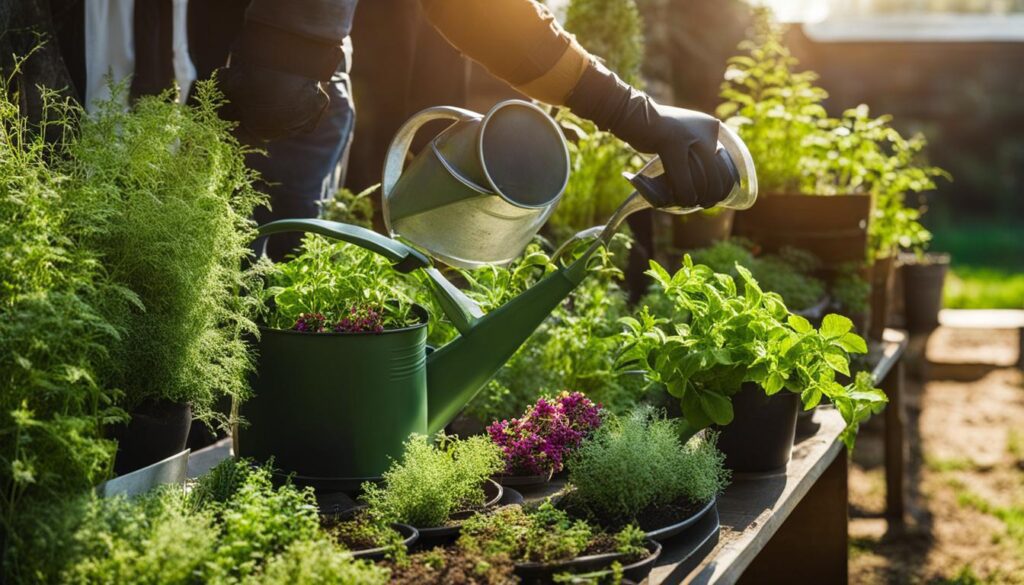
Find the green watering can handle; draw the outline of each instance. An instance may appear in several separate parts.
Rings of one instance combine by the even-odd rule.
[[[446,315],[461,333],[468,331],[483,314],[479,306],[445,278],[432,264],[424,254],[400,242],[362,227],[320,219],[286,219],[272,222],[258,227],[258,238],[264,240],[264,247],[259,248],[261,256],[265,247],[265,238],[271,235],[289,232],[314,233],[353,244],[382,255],[393,263],[393,268],[402,273],[409,273],[417,269],[424,269],[432,285],[432,291]]]

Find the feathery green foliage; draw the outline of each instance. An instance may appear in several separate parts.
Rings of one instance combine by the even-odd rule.
[[[201,477],[194,488],[206,494],[215,493],[224,500],[199,497],[171,484],[131,499],[120,497],[102,499],[88,492],[52,506],[38,517],[48,527],[45,537],[32,542],[33,576],[21,582],[56,582],[73,584],[140,583],[159,585],[210,583],[215,585],[289,583],[308,585],[327,583],[355,584],[387,582],[386,570],[355,560],[320,529],[315,500],[310,490],[300,490],[290,485],[274,488],[269,467],[255,468],[245,460],[228,460],[219,465],[212,476]]]
[[[371,516],[382,522],[401,522],[420,527],[444,526],[453,512],[481,506],[484,502],[483,482],[503,468],[504,462],[500,448],[483,435],[463,439],[444,437],[439,446],[431,445],[425,436],[415,434],[405,443],[405,450],[400,461],[395,461],[383,475],[383,486],[372,483],[363,484],[363,499],[368,505]]]
[[[693,437],[684,445],[674,422],[659,415],[651,407],[639,407],[627,415],[609,420],[572,454],[568,464],[572,504],[593,520],[614,525],[636,522],[640,514],[648,509],[685,499],[694,504],[705,504],[723,490],[730,474],[723,467],[724,456],[715,448],[715,436]]]
[[[124,111],[117,98],[101,105],[96,113],[83,119],[80,132],[69,146],[71,212],[87,218],[103,216],[92,225],[85,244],[96,249],[112,279],[137,294],[139,303],[123,303],[110,309],[109,318],[126,328],[121,342],[114,345],[114,367],[106,373],[104,382],[125,391],[127,408],[151,398],[190,403],[199,418],[215,420],[211,405],[220,396],[244,397],[248,390],[245,378],[252,364],[243,335],[256,332],[251,318],[257,306],[256,300],[240,293],[255,285],[254,272],[243,269],[256,233],[250,215],[266,199],[253,189],[254,175],[245,165],[246,150],[230,134],[231,125],[216,115],[222,100],[212,81],[197,84],[195,106],[175,104],[170,94],[139,99],[131,111]]]
[[[87,211],[79,215],[72,211],[67,194],[70,178],[50,164],[66,155],[59,144],[47,144],[42,136],[70,136],[80,111],[51,92],[43,92],[44,108],[42,126],[32,127],[20,114],[16,96],[9,94],[11,79],[0,79],[0,565],[0,582],[24,576],[23,565],[33,561],[22,552],[26,541],[39,536],[35,515],[46,509],[45,503],[91,487],[109,474],[116,445],[103,437],[102,426],[123,419],[124,413],[115,406],[121,393],[102,382],[98,372],[112,363],[107,347],[117,342],[123,332],[105,316],[104,305],[115,300],[127,301],[133,296],[109,278],[95,252],[81,245],[81,224],[101,220]]]

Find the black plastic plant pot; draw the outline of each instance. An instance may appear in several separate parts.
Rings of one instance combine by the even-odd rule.
[[[192,412],[189,404],[180,404],[165,400],[143,402],[130,412],[131,420],[126,424],[113,425],[108,430],[108,435],[119,443],[113,471],[118,475],[123,475],[168,458],[184,450],[188,437],[192,421]]]
[[[578,575],[582,582],[589,582],[612,574],[610,567],[615,561],[621,561],[625,556],[617,552],[579,557],[571,560],[553,563],[516,563],[514,571],[523,584],[554,582],[554,577],[564,573]],[[650,574],[662,551],[661,544],[648,538],[645,543],[648,553],[645,557],[635,562],[622,565],[623,577],[635,582],[641,582]],[[569,583],[574,582],[570,578]]]
[[[357,486],[362,480],[381,476],[392,459],[400,458],[404,443],[411,433],[427,434],[426,324],[427,312],[419,306],[412,308],[421,322],[413,326],[376,333],[307,333],[261,327],[256,368],[251,378],[253,397],[242,405],[239,413],[248,422],[239,429],[238,455],[264,461],[273,458],[275,467],[298,477],[303,483],[328,485],[340,482]]]
[[[903,283],[904,307],[907,329],[913,333],[927,333],[939,326],[938,315],[942,305],[942,294],[949,267],[950,256],[943,254],[928,254],[922,262],[915,258],[901,266]]]
[[[796,436],[798,439],[808,437],[816,434],[821,425],[813,419],[817,408],[806,410],[799,407],[796,430]]]
[[[799,394],[783,390],[769,397],[758,385],[747,383],[731,398],[735,417],[730,424],[720,428],[717,446],[725,456],[725,466],[735,472],[746,473],[774,472],[784,469],[789,461],[795,437],[797,417],[800,406]]]
[[[504,474],[492,476],[492,479],[502,486],[522,488],[533,488],[549,484],[552,478],[552,472],[540,474]]]
[[[385,546],[368,549],[356,550],[351,551],[353,558],[358,558],[375,561],[383,559],[390,552],[392,547]],[[403,546],[408,550],[419,539],[419,533],[416,528],[405,524],[395,523],[390,526],[402,535],[403,539]]]
[[[649,539],[659,542],[664,542],[682,533],[697,523],[707,514],[712,510],[716,508],[717,498],[713,498],[698,510],[688,517],[677,522],[647,531],[644,535]]]
[[[454,543],[459,537],[461,533],[462,521],[473,515],[476,510],[468,510],[452,514],[450,525],[434,527],[417,527],[419,538],[416,544],[417,550],[427,550],[439,546],[447,546]],[[505,495],[506,491],[502,486],[493,480],[489,479],[485,483],[484,487],[485,495],[485,501],[483,509],[491,508],[501,503]]]

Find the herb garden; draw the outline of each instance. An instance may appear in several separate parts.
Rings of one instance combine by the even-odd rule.
[[[674,234],[639,261],[625,218],[632,187],[620,174],[648,172],[646,160],[610,134],[568,112],[516,101],[481,116],[441,109],[431,114],[454,123],[407,164],[385,169],[382,203],[345,192],[324,206],[324,219],[283,220],[259,226],[250,217],[265,201],[259,177],[245,162],[260,153],[243,145],[217,112],[225,103],[215,82],[202,82],[187,105],[168,93],[120,105],[121,85],[100,110],[88,114],[56,94],[46,94],[43,126],[29,124],[13,97],[0,100],[0,538],[4,583],[611,583],[680,581],[691,572],[751,563],[715,557],[734,503],[775,486],[766,510],[789,514],[820,477],[843,473],[860,425],[887,407],[877,367],[885,359],[894,259],[900,251],[923,253],[929,238],[907,196],[932,189],[945,172],[921,162],[924,139],[902,136],[865,106],[829,118],[813,73],[800,70],[770,18],[764,14],[726,71],[718,113],[756,166],[756,179],[737,158],[736,190],[749,201],[672,217]],[[499,162],[465,166],[466,140],[481,140],[485,152],[512,152],[526,136],[551,153],[528,194],[506,189],[483,204],[458,190],[498,174]],[[620,46],[590,25],[595,7],[574,1],[567,23],[585,45],[622,57],[607,64],[638,80],[640,27]],[[303,233],[299,249],[274,263],[261,253],[267,238]],[[485,215],[491,239],[461,240],[449,226],[476,221]],[[383,205],[391,236],[372,231],[375,205]],[[529,198],[522,216],[472,206],[517,204]],[[496,255],[516,247],[511,262],[472,261],[471,254]],[[190,429],[214,438],[188,453]],[[621,2],[620,22],[636,17],[632,2]],[[448,162],[467,175],[454,182]]]

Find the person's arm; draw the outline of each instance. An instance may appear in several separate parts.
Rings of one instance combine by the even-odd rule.
[[[470,58],[480,63],[494,75],[504,80],[526,95],[552,105],[564,105],[567,98],[590,64],[592,57],[558,23],[546,7],[531,0],[421,0],[421,4],[428,19],[449,42]]]
[[[533,0],[420,0],[429,21],[457,48],[526,95],[550,104],[567,106],[576,114],[591,120],[640,151],[661,155],[673,193],[672,204],[687,207],[699,204],[707,208],[724,199],[732,187],[732,180],[715,155],[719,125],[719,120],[700,112],[659,105],[647,95],[625,83],[591,56],[560,26],[547,8]]]

